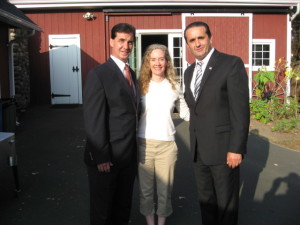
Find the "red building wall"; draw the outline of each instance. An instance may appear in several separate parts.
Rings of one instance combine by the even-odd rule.
[[[275,48],[275,63],[278,66],[278,58],[285,58],[289,62],[290,59],[287,59],[287,15],[272,14],[268,15],[253,15],[253,39],[276,39]],[[284,88],[286,84],[284,81],[284,72],[281,72],[278,76],[279,81]],[[254,77],[257,71],[253,71],[252,75],[253,87],[255,87]],[[283,93],[284,92],[280,91],[281,95],[276,96],[278,97],[284,97]],[[253,89],[253,93],[255,96],[255,92]],[[272,86],[272,84],[269,85]]]
[[[282,57],[287,57],[286,52],[287,54],[287,15],[272,14],[268,15],[263,14],[263,15],[257,14],[259,15],[253,15],[253,39],[276,39],[276,57],[275,55],[276,60]]]
[[[121,22],[125,22],[131,24],[137,28],[135,29],[181,29],[181,14],[163,13],[151,13],[137,14],[131,13],[133,14],[111,14],[113,13],[107,15],[109,15],[109,29],[111,30],[112,27],[116,24]]]
[[[44,31],[37,33],[30,41],[31,83],[32,97],[31,102],[36,103],[50,103],[50,79],[48,35],[53,34],[80,34],[81,46],[82,83],[83,85],[89,70],[96,65],[105,61],[110,53],[109,45],[110,31],[113,26],[120,22],[126,22],[131,24],[138,29],[181,29],[182,23],[180,13],[173,14],[169,13],[107,13],[92,11],[96,18],[95,20],[88,21],[82,17],[87,12],[82,10],[74,12],[47,12],[37,13],[33,12],[25,14]],[[286,57],[286,48],[287,15],[264,15],[260,14],[258,15],[253,15],[253,38],[258,39],[264,39],[269,38],[276,39],[276,59],[282,57]],[[222,25],[222,20],[210,18],[210,23],[215,23],[224,28],[224,33],[228,33],[228,29],[240,32],[229,32],[232,36],[223,38],[221,28],[215,28],[220,33],[213,31],[216,46],[220,51],[226,45],[226,52],[241,56],[244,61],[248,62],[248,53],[241,48],[235,46],[243,45],[244,46],[248,45],[247,39],[248,33],[246,17],[243,21],[237,18],[240,22],[233,18],[233,21]],[[226,43],[221,41],[226,39]],[[231,48],[232,51],[228,52]]]
[[[206,23],[209,25],[212,36],[212,46],[216,48],[217,50],[231,55],[235,55],[241,57],[241,58],[245,64],[249,64],[249,17],[212,17],[214,16],[208,17],[202,17],[186,17],[186,26],[192,22],[201,21]],[[190,63],[194,62],[194,56],[187,50],[187,59]]]
[[[105,61],[105,56],[104,39],[105,35],[104,22],[104,16],[102,12],[93,12],[96,18],[96,19],[89,21],[83,18],[86,11],[82,11],[78,12],[66,12],[44,13],[26,13],[26,15],[44,31],[38,32],[34,37],[30,39],[31,83],[32,94],[31,99],[33,103],[50,103],[50,79],[49,56],[49,44],[48,35],[63,34],[80,34],[82,76],[83,84],[89,70],[96,65]]]
[[[83,14],[87,12],[85,11],[63,13],[65,12],[40,13],[26,13],[27,16],[40,27],[44,30],[40,33],[37,33],[30,41],[31,78],[32,97],[31,101],[35,103],[50,103],[50,79],[49,56],[49,46],[48,35],[52,34],[80,34],[81,48],[82,83],[83,85],[89,70],[96,65],[105,61],[109,55],[109,45],[110,31],[112,26],[120,22],[126,22],[131,24],[138,29],[181,29],[181,15],[168,13],[160,14],[132,14],[105,14],[102,12],[92,12],[97,19],[89,21],[83,18]],[[109,20],[105,23],[105,16],[108,16]]]

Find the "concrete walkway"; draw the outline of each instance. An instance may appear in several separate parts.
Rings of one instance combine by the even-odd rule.
[[[46,105],[31,107],[25,112],[21,114],[19,121],[21,123],[16,132],[16,144],[19,162],[18,167],[22,191],[17,198],[14,192],[14,185],[10,168],[0,171],[0,225],[89,225],[88,208],[88,190],[86,172],[82,159],[85,141],[85,135],[83,126],[81,106],[53,107]],[[288,150],[271,144],[266,140],[250,134],[248,146],[248,153],[242,165],[241,185],[240,220],[239,225],[300,225],[300,152]],[[179,149],[179,158],[176,169],[173,196],[173,214],[169,217],[167,225],[201,225],[201,216],[198,206],[191,160],[189,153],[188,124],[178,119],[174,119],[177,129],[177,142]],[[131,225],[141,225],[146,224],[144,219],[138,211],[138,193],[137,186],[135,186],[132,211]]]

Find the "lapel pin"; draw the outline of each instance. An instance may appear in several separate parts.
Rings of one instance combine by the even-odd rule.
[[[212,67],[209,67],[209,70],[212,70]]]

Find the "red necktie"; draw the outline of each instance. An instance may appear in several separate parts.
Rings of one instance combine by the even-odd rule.
[[[130,70],[129,66],[126,64],[125,65],[125,74],[126,78],[131,90],[133,96],[134,96],[134,92],[132,82]]]

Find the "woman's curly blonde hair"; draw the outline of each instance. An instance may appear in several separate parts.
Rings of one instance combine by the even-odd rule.
[[[141,67],[140,74],[138,80],[139,88],[141,95],[145,95],[148,91],[149,87],[149,84],[151,80],[152,74],[150,66],[150,56],[153,50],[159,49],[163,51],[164,52],[166,61],[167,61],[166,68],[164,76],[169,81],[172,86],[172,89],[176,90],[175,83],[176,85],[175,76],[176,75],[169,52],[166,46],[165,45],[157,44],[153,44],[149,46],[148,46],[144,54]]]

